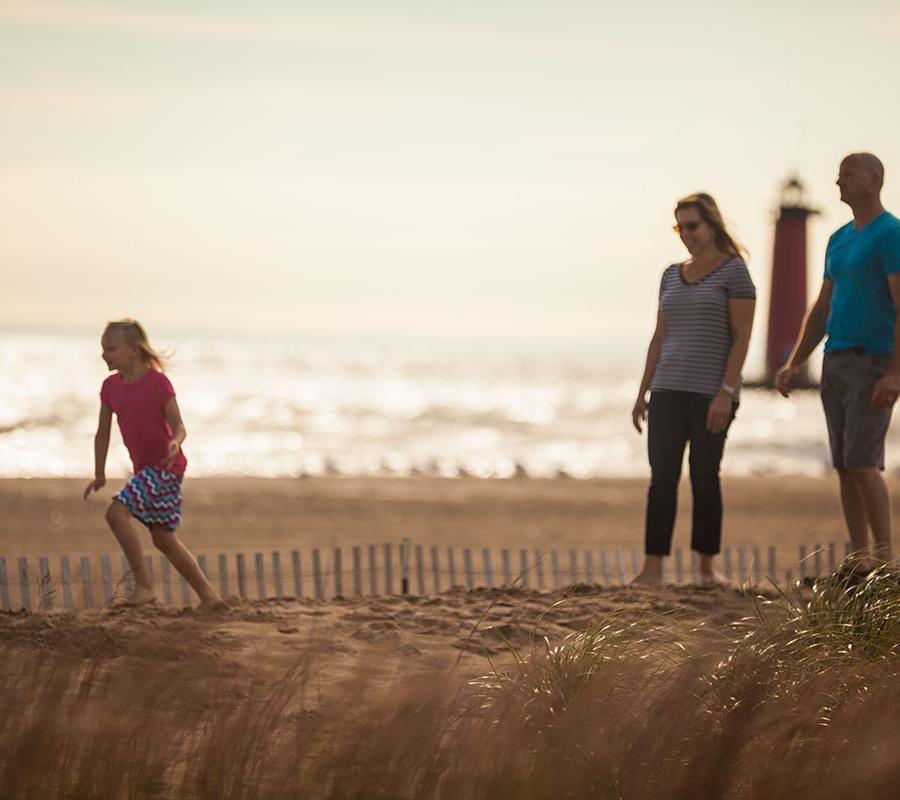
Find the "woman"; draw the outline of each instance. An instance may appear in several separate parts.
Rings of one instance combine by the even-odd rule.
[[[747,352],[755,307],[755,288],[739,247],[729,233],[713,197],[700,192],[677,201],[674,226],[689,254],[688,260],[669,266],[662,274],[656,328],[648,350],[644,372],[632,414],[633,424],[640,434],[642,420],[647,420],[651,478],[647,500],[645,538],[645,564],[633,583],[657,585],[662,582],[662,558],[670,554],[684,448],[690,442],[689,466],[693,498],[692,549],[698,553],[700,580],[705,585],[718,585],[727,582],[712,566],[721,544],[722,502],[719,471],[726,435],[739,403],[741,372]]]

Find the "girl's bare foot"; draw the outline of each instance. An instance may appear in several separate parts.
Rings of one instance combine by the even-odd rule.
[[[119,607],[138,607],[153,604],[157,602],[155,595],[152,590],[142,587],[135,587],[135,589],[124,598],[113,604]]]
[[[218,597],[214,597],[201,600],[197,610],[200,613],[218,613],[230,610],[230,608],[225,601]]]

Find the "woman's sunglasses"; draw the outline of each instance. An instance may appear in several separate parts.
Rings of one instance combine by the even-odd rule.
[[[703,221],[692,221],[682,224],[677,224],[673,225],[673,230],[676,234],[680,234],[684,232],[695,232],[703,223]]]

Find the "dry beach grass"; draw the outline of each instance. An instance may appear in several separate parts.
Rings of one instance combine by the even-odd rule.
[[[892,797],[900,779],[900,586],[892,576],[877,575],[861,585],[825,584],[762,597],[731,589],[670,588],[657,590],[580,587],[550,594],[516,589],[447,592],[434,597],[387,597],[325,602],[287,600],[239,603],[225,616],[205,620],[190,612],[158,609],[0,615],[0,796],[30,798],[483,798]]]

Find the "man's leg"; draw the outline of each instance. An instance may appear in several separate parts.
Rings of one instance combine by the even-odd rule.
[[[874,543],[871,553],[877,563],[889,562],[893,559],[892,542],[892,530],[890,496],[887,486],[878,467],[848,469],[856,490],[856,495],[862,502],[861,513],[871,529]],[[851,530],[851,542],[854,548],[862,550],[854,539]],[[863,527],[864,546],[868,545],[867,530]],[[845,502],[845,517],[850,525]],[[842,502],[844,498],[843,484],[842,480]],[[855,497],[850,503],[857,502]]]
[[[866,501],[858,481],[858,470],[837,468],[840,486],[840,494],[843,513],[854,558],[862,568],[870,568],[869,533],[869,521]]]

